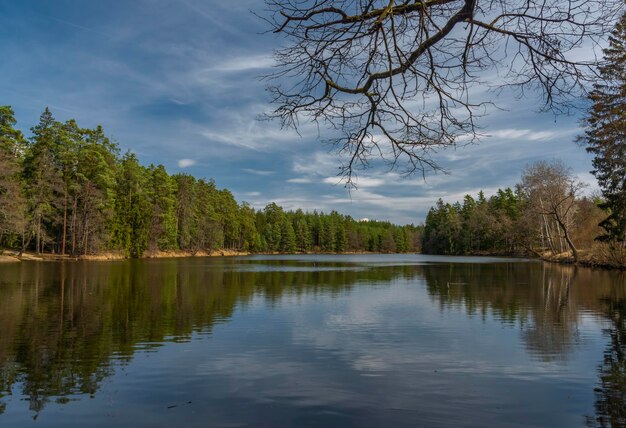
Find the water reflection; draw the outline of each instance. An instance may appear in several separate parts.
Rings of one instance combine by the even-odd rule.
[[[424,288],[441,313],[457,311],[517,329],[526,350],[540,361],[565,361],[582,341],[579,326],[585,316],[607,319],[609,342],[599,369],[599,385],[596,391],[596,415],[587,419],[589,426],[617,426],[624,424],[626,328],[624,320],[626,298],[624,276],[616,273],[537,263],[447,263],[377,264],[366,261],[334,261],[326,258],[286,259],[190,259],[135,261],[111,263],[25,263],[1,268],[0,279],[0,413],[7,411],[6,398],[12,394],[24,397],[34,418],[51,402],[63,404],[81,397],[94,396],[105,379],[115,374],[115,365],[129,363],[138,350],[153,350],[168,342],[187,342],[195,332],[210,334],[218,323],[229,322],[235,314],[260,300],[265,305],[278,308],[286,298],[321,296],[332,299],[350,295],[358,287],[391,287],[400,280]],[[364,356],[353,363],[360,370],[385,366],[385,360]],[[336,323],[350,323],[349,319],[341,318]]]
[[[95,394],[99,384],[110,372],[110,359],[130,360],[137,349],[149,349],[167,341],[186,341],[193,331],[210,332],[214,324],[228,320],[237,306],[245,307],[256,291],[269,303],[278,303],[283,295],[316,294],[335,296],[347,290],[356,282],[389,281],[404,270],[337,269],[340,265],[336,263],[315,263],[321,270],[301,269],[280,270],[279,266],[294,267],[295,263],[264,262],[269,268],[265,270],[246,269],[256,264],[243,262],[244,270],[231,263],[220,264],[211,262],[170,260],[166,261],[134,261],[109,264],[99,263],[25,263],[18,268],[4,269],[0,285],[0,393],[11,394],[15,384],[19,383],[22,390],[17,392],[28,397],[30,410],[37,412],[43,409],[50,397],[64,397],[77,394]]]
[[[621,296],[612,298],[607,297],[602,300],[605,315],[611,322],[611,326],[605,331],[611,338],[604,352],[602,364],[599,366],[600,384],[595,390],[596,396],[595,410],[596,414],[595,418],[589,418],[587,426],[598,427],[626,427],[626,299]]]

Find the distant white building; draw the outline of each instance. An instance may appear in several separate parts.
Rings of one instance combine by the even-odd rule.
[[[371,221],[367,218],[363,218],[358,221],[360,222],[367,222]]]

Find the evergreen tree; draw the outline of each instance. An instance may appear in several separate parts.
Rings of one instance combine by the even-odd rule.
[[[335,239],[336,235],[332,221],[328,216],[321,216],[320,243],[321,250],[325,252],[333,252],[335,249]]]
[[[600,223],[606,232],[599,239],[619,242],[626,247],[626,12],[617,24],[609,38],[609,46],[604,50],[605,60],[600,68],[601,80],[595,84],[590,96],[593,104],[584,122],[586,126],[586,134],[580,139],[587,145],[587,151],[594,155],[592,172],[598,180],[604,200],[601,206],[608,212],[608,217]]]
[[[307,222],[304,215],[300,209],[296,212],[295,223],[296,247],[299,252],[305,252],[311,249],[311,231]]]
[[[218,221],[222,229],[222,233],[224,237],[224,246],[231,249],[235,249],[238,245],[239,239],[240,239],[241,229],[239,213],[239,207],[232,194],[229,190],[225,189],[217,190],[214,194],[214,201],[213,205],[216,213]]]
[[[281,251],[281,242],[283,242],[282,233],[282,226],[284,215],[283,209],[274,203],[269,203],[264,210],[264,214],[266,225],[263,235],[267,244],[268,251],[273,252]]]
[[[205,250],[210,252],[224,247],[224,236],[223,217],[216,212],[216,204],[219,199],[214,181],[201,179],[197,181],[196,190],[196,200],[193,217],[196,224],[196,233],[193,239],[193,243],[194,252],[200,250]]]
[[[238,249],[246,251],[258,251],[260,244],[260,236],[258,235],[255,223],[256,216],[255,211],[250,205],[244,202],[239,209],[240,237],[238,244]]]
[[[109,245],[109,229],[114,220],[114,192],[116,180],[116,166],[118,150],[117,146],[106,137],[101,125],[92,130],[86,130],[86,139],[79,149],[76,176],[76,188],[71,226],[71,254],[75,256],[79,253],[86,254],[104,249]]]
[[[140,165],[135,154],[128,152],[123,158],[120,164],[117,183],[115,201],[115,222],[113,230],[113,240],[115,247],[123,250],[132,257],[142,257],[148,245],[149,229],[151,215],[151,204],[146,193],[148,185],[148,174],[145,168]]]
[[[177,248],[176,225],[176,200],[174,192],[175,187],[175,183],[167,173],[163,165],[156,166],[151,166],[148,170],[150,184],[148,190],[151,217],[150,221],[148,234],[149,238],[148,245],[148,249],[152,251],[159,250],[171,250]]]
[[[197,222],[194,213],[196,198],[196,179],[190,175],[184,174],[177,174],[172,177],[175,183],[176,203],[176,230],[179,249],[188,251],[192,251],[194,237],[197,236]]]
[[[78,190],[77,175],[78,171],[79,153],[84,145],[83,139],[87,131],[78,127],[78,125],[74,120],[70,120],[59,126],[58,145],[56,156],[56,162],[58,166],[62,181],[62,227],[60,230],[60,254],[66,254],[67,247],[68,223],[68,215],[72,212],[73,224],[76,217],[76,209],[78,194]]]
[[[56,122],[47,106],[40,118],[39,124],[31,129],[33,136],[27,146],[26,151],[23,170],[31,220],[30,231],[35,237],[35,251],[38,253],[42,252],[46,243],[51,241],[51,234],[47,232],[59,224],[59,219],[55,216],[55,212],[62,203],[59,197],[62,193],[63,183],[58,166],[56,154],[58,150],[60,124]],[[24,239],[25,245],[30,241],[30,233],[28,239]]]
[[[21,155],[23,150],[24,138],[21,132],[14,127],[16,123],[13,111],[10,106],[0,106],[0,245],[7,244],[11,245],[12,241],[20,240],[26,225],[26,203],[23,193],[21,178]]]
[[[280,246],[280,251],[284,253],[291,253],[295,252],[296,248],[296,236],[291,221],[286,217],[288,216],[283,216],[280,225],[280,233],[281,237]]]

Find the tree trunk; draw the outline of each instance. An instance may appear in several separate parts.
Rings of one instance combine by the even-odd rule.
[[[578,252],[571,239],[567,230],[566,226],[558,216],[557,215],[556,219],[560,227],[563,232],[563,235],[572,253],[574,260],[575,263],[578,263]]]
[[[83,250],[83,254],[85,257],[88,253],[88,221],[86,218],[84,226],[84,237]]]
[[[36,252],[37,254],[41,254],[41,215],[39,215],[38,220],[37,235],[36,248]]]
[[[77,254],[75,253],[76,239],[76,219],[77,203],[77,199],[75,196],[73,203],[73,205],[72,210],[73,208],[72,217],[72,224],[71,228],[72,232],[71,253],[73,257]]]
[[[63,226],[62,245],[61,254],[64,255],[66,254],[66,246],[67,224],[67,197],[68,199],[67,190],[67,186],[66,184],[64,191],[64,211]]]

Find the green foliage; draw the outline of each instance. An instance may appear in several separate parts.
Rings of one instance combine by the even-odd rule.
[[[24,230],[26,219],[26,201],[23,194],[23,183],[20,176],[21,170],[21,154],[25,141],[21,132],[14,127],[16,123],[12,109],[8,106],[0,106],[0,245],[15,245],[19,242]]]
[[[604,199],[601,206],[609,215],[599,224],[606,232],[598,238],[605,241],[617,241],[626,247],[626,12],[609,37],[609,46],[604,50],[605,60],[600,68],[601,79],[595,84],[590,96],[592,105],[584,122],[586,126],[585,135],[580,139],[587,147],[587,151],[594,155],[592,172],[597,179]]]
[[[176,204],[175,189],[175,182],[167,173],[164,166],[160,165],[156,167],[152,166],[148,169],[150,184],[148,188],[148,194],[151,207],[150,206],[151,221],[149,227],[149,243],[148,248],[153,251],[158,250],[169,250],[176,249],[177,245],[176,226],[177,223],[175,213]]]
[[[116,196],[115,211],[115,220],[113,232],[113,243],[114,247],[122,250],[132,257],[141,257],[147,249],[151,216],[152,205],[147,193],[148,183],[148,171],[140,165],[136,156],[132,153],[128,152],[122,159],[119,167],[117,185],[115,191]]]
[[[470,195],[465,196],[462,205],[458,203],[453,204],[445,203],[440,198],[434,207],[429,210],[425,223],[422,245],[422,252],[432,254],[469,254],[490,253],[513,253],[517,252],[517,246],[511,235],[514,230],[514,225],[520,214],[522,201],[511,189],[498,190],[498,192],[487,200],[481,191],[476,200]]]
[[[162,165],[143,167],[134,153],[128,152],[120,157],[118,146],[107,138],[101,126],[91,129],[80,128],[73,119],[63,123],[56,121],[49,109],[45,109],[37,126],[32,128],[32,138],[27,142],[16,128],[11,107],[0,105],[0,246],[47,252],[77,255],[116,250],[131,257],[140,257],[160,251],[182,250],[194,254],[200,251],[209,252],[224,249],[241,251],[290,253],[315,251],[334,252],[358,251],[417,252],[421,238],[421,227],[398,226],[382,222],[357,222],[334,211],[329,214],[286,211],[275,203],[270,203],[260,212],[245,203],[239,205],[229,190],[217,188],[213,180],[198,179],[186,174],[169,175]]]

